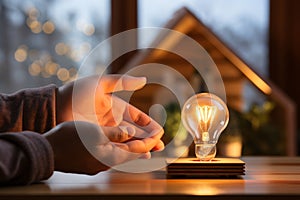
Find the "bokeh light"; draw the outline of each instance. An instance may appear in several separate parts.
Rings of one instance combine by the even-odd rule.
[[[85,35],[90,36],[94,34],[95,30],[95,28],[93,24],[85,24],[83,28],[83,32]]]
[[[55,30],[55,26],[53,22],[49,21],[48,21],[44,23],[42,27],[43,31],[47,34],[52,34]]]
[[[27,24],[31,30],[32,32],[37,34],[41,32],[42,30],[42,26],[40,22],[36,20],[31,21],[30,19],[29,22]]]
[[[28,47],[24,45],[21,45],[15,52],[14,56],[15,60],[19,62],[23,62],[27,59],[28,55],[27,51],[28,49]]]
[[[70,77],[68,69],[64,68],[60,68],[57,72],[57,75],[58,79],[64,82],[68,80]]]
[[[29,67],[28,70],[30,74],[30,75],[34,76],[38,76],[41,72],[42,68],[41,63],[38,61],[33,62]]]
[[[55,52],[59,55],[64,55],[68,53],[69,49],[69,48],[65,43],[61,42],[57,44],[56,44],[55,48]]]
[[[50,61],[46,63],[45,68],[46,69],[44,69],[47,74],[51,75],[55,75],[57,71],[60,67],[59,64],[58,64],[54,62]]]

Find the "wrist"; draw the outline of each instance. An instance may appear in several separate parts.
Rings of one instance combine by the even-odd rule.
[[[61,157],[62,153],[60,150],[61,146],[60,141],[61,139],[57,137],[60,135],[62,135],[60,126],[57,126],[55,127],[44,134],[43,136],[47,141],[50,145],[52,149],[53,155],[54,170],[58,170],[59,171],[61,163]]]
[[[68,87],[62,86],[56,89],[56,124],[59,124],[65,121],[70,121],[73,119],[72,114],[72,90],[69,90]]]

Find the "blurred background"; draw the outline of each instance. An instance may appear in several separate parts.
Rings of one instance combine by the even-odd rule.
[[[59,85],[77,79],[77,71],[85,58],[95,46],[112,35],[134,28],[151,27],[164,27],[180,31],[194,39],[206,49],[216,64],[224,80],[231,117],[230,123],[221,140],[221,144],[234,143],[232,148],[237,148],[238,153],[231,155],[299,155],[299,119],[297,119],[298,103],[300,99],[300,93],[297,87],[300,57],[298,48],[299,44],[300,28],[298,24],[300,4],[297,0],[176,0],[170,1],[148,0],[129,0],[125,1],[109,0],[0,0],[0,93],[11,93],[22,88],[42,86],[51,83]],[[123,73],[137,65],[154,62],[162,63],[172,67],[178,71],[193,84],[198,91],[205,91],[205,86],[200,75],[195,73],[190,65],[168,53],[154,54],[149,51],[136,50],[122,56],[113,62],[107,72],[112,73]],[[168,114],[165,126],[166,133],[164,139],[167,143],[177,132],[180,122],[180,110],[176,101],[166,88],[151,85],[133,95],[131,102],[147,113],[152,104],[163,104]],[[101,70],[117,50],[112,46],[98,55],[94,68],[95,72]],[[132,42],[138,48],[141,43],[162,42],[157,35],[151,33],[136,36]],[[177,83],[176,78],[165,75],[156,75],[167,81]],[[235,151],[231,149],[218,152],[228,155]],[[260,87],[261,82],[271,89],[267,91]],[[169,98],[161,98],[162,94]]]

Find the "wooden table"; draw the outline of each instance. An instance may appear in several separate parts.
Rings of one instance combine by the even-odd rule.
[[[84,199],[167,199],[185,199],[189,198],[194,199],[272,199],[300,199],[300,157],[243,157],[242,159],[246,164],[246,175],[239,178],[225,179],[166,179],[166,170],[161,170],[149,173],[134,174],[130,173],[119,172],[112,170],[100,173],[94,176],[78,175],[55,172],[51,178],[43,183],[26,186],[0,188],[0,199]]]

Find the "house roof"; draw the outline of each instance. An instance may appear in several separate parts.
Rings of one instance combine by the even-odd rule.
[[[219,37],[199,19],[187,8],[183,7],[176,12],[173,17],[165,26],[166,28],[178,31],[182,33],[187,34],[191,32],[191,31],[196,32],[194,31],[200,32],[203,36],[208,41],[217,49],[235,66],[237,70],[241,72],[252,84],[265,94],[269,96],[272,92],[272,89],[268,82],[256,72],[240,57]],[[156,56],[162,56],[163,52],[159,51],[146,51],[139,54],[136,58],[129,62],[127,66],[132,66],[132,64],[140,62],[144,59],[148,57],[152,54],[156,54]],[[157,45],[157,46],[170,45],[170,41],[175,41],[169,36],[163,35],[159,35],[153,43]],[[206,48],[204,44],[200,44],[205,48]],[[214,55],[210,56],[214,59]]]

